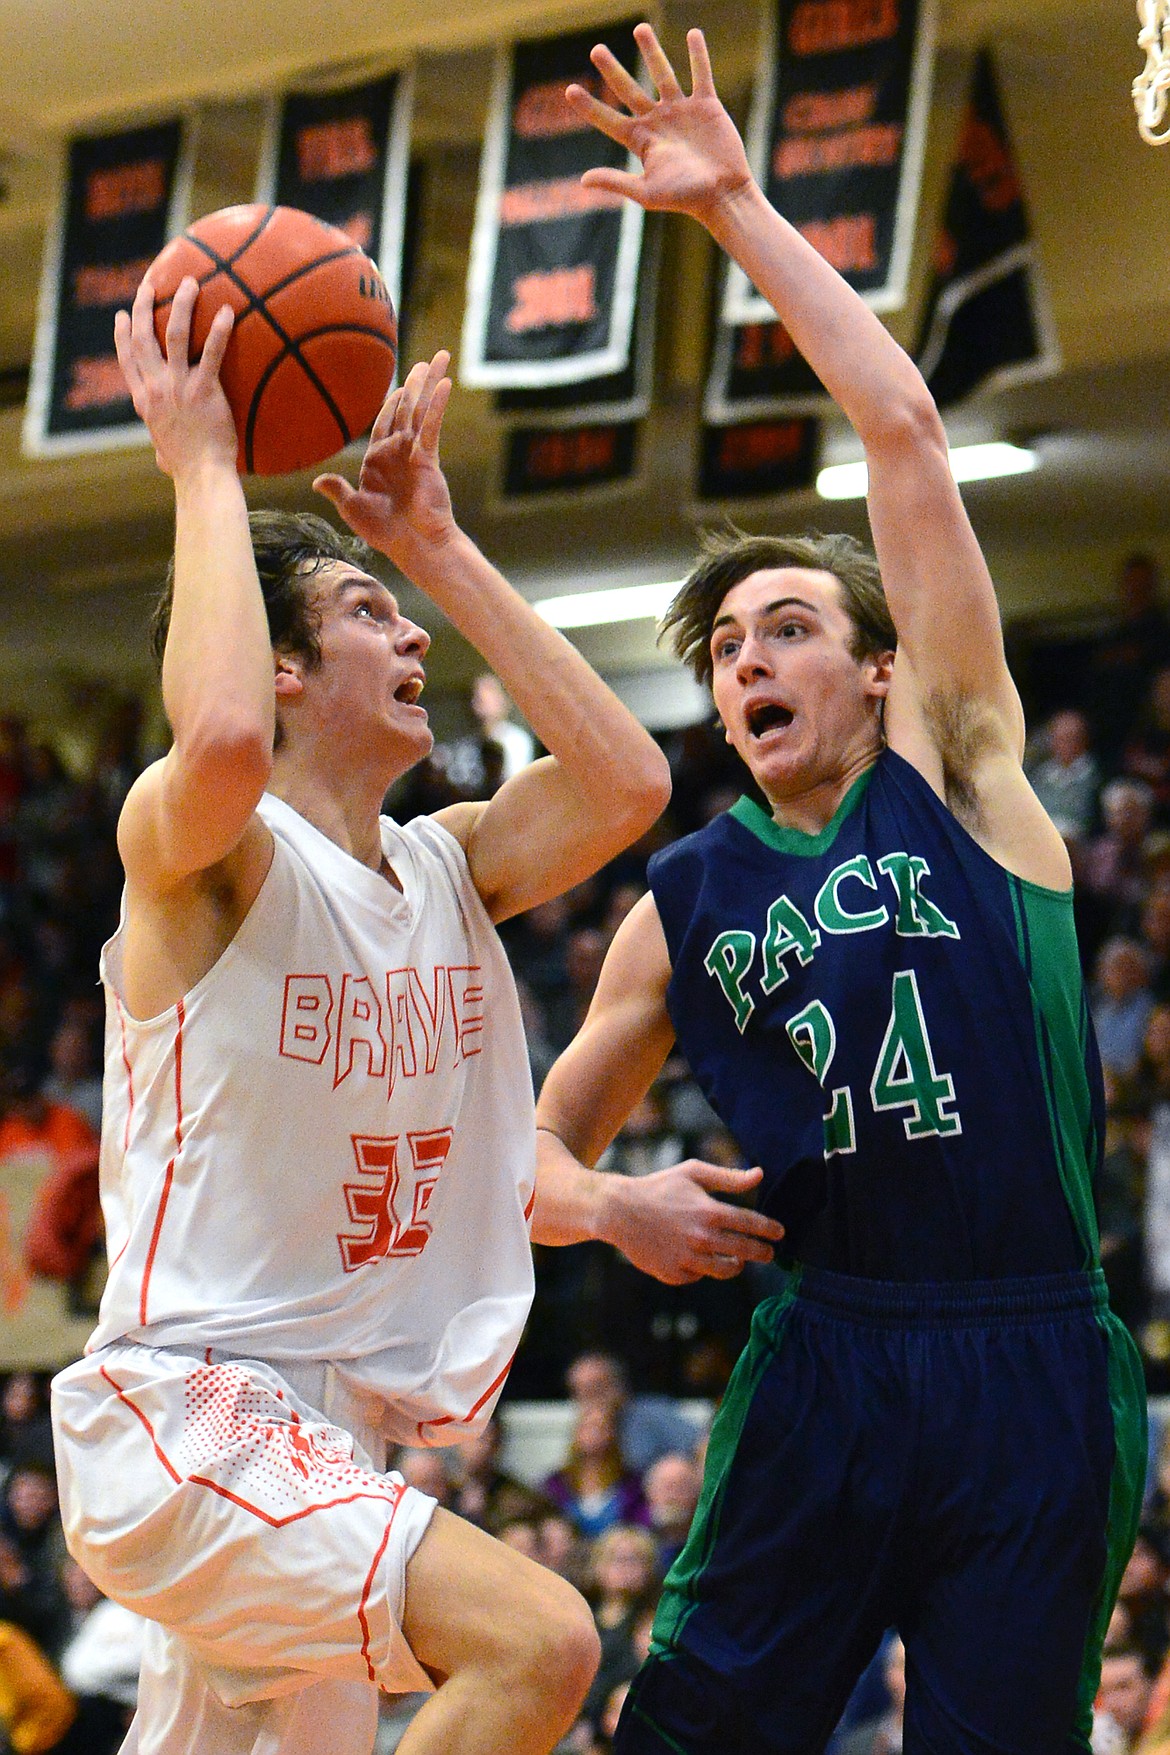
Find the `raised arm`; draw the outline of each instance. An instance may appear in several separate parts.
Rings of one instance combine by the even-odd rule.
[[[547,1075],[537,1109],[537,1175],[532,1237],[538,1243],[562,1245],[589,1240],[606,1241],[621,1250],[637,1267],[668,1283],[679,1284],[705,1276],[731,1278],[750,1260],[769,1261],[783,1228],[760,1214],[716,1197],[746,1195],[760,1180],[759,1170],[737,1170],[690,1160],[637,1179],[599,1172],[591,1168],[661,1070],[674,1038],[665,1003],[671,966],[654,900],[647,896],[635,906],[615,935],[583,1028]]]
[[[692,92],[684,93],[650,26],[642,24],[634,32],[659,95],[651,98],[602,45],[592,52],[615,102],[601,102],[579,86],[568,87],[568,100],[580,115],[641,158],[641,174],[599,167],[584,174],[586,184],[623,194],[646,207],[688,213],[704,225],[773,305],[792,338],[856,428],[869,464],[869,520],[900,647],[887,712],[888,740],[928,771],[941,789],[955,779],[969,789],[1007,760],[1018,772],[1023,740],[1023,715],[1006,663],[994,588],[949,468],[945,430],[919,371],[860,297],[765,198],[750,171],[739,135],[717,96],[702,32],[688,32]],[[1061,858],[1037,819],[1026,859],[1054,879]],[[994,828],[988,837],[1002,857],[1002,836]],[[1030,812],[1022,792],[1012,806]],[[992,773],[993,790],[1004,776]]]
[[[438,455],[439,430],[452,385],[445,375],[449,356],[444,352],[414,367],[401,388],[391,394],[375,425],[356,489],[337,475],[323,476],[315,484],[354,529],[428,595],[493,669],[550,755],[515,776],[486,804],[460,805],[441,813],[441,820],[464,842],[474,880],[495,919],[506,918],[574,885],[627,846],[655,821],[669,798],[669,766],[656,744],[568,641],[542,619],[489,562],[455,522]]]
[[[163,700],[173,735],[172,749],[140,777],[127,797],[119,825],[119,846],[132,889],[161,895],[223,860],[239,843],[251,823],[271,767],[274,724],[273,663],[265,613],[252,552],[245,501],[235,464],[237,438],[218,374],[233,322],[229,306],[217,313],[198,365],[188,365],[188,343],[197,282],[188,277],[175,294],[168,322],[165,357],[156,340],[153,323],[154,292],[148,279],[139,287],[130,316],[120,311],[115,322],[115,346],[136,410],[148,426],[159,465],[173,480],[176,511],[173,604],[162,671]]]

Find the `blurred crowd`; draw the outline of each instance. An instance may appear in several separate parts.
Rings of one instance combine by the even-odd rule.
[[[737,1280],[667,1288],[639,1274],[604,1244],[537,1250],[537,1301],[507,1389],[509,1401],[561,1400],[570,1410],[566,1454],[536,1480],[504,1470],[499,1423],[459,1451],[403,1453],[396,1464],[416,1485],[579,1585],[592,1603],[602,1641],[602,1669],[568,1744],[572,1755],[605,1751],[628,1680],[645,1650],[663,1573],[683,1542],[698,1500],[707,1422],[693,1411],[717,1406],[757,1301],[781,1284],[779,1268],[750,1268]],[[1103,1258],[1115,1307],[1139,1340],[1152,1397],[1170,1396],[1170,613],[1155,560],[1136,553],[1120,568],[1116,612],[1094,627],[1011,627],[1008,646],[1030,722],[1027,767],[1033,786],[1066,838],[1076,874],[1076,921],[1108,1090],[1105,1164],[1098,1195]],[[114,832],[120,805],[143,761],[141,708],[116,701],[83,771],[16,718],[0,719],[0,1164],[33,1149],[48,1165],[17,1259],[0,1189],[0,1302],[12,1310],[25,1272],[58,1282],[71,1311],[85,1312],[100,1281],[101,1241],[96,1195],[102,1024],[97,953],[117,921],[121,879]],[[118,1749],[133,1702],[142,1623],[99,1596],[62,1549],[43,1374],[10,1369],[0,1397],[0,1750],[98,1755]],[[652,832],[587,884],[506,924],[502,933],[517,978],[536,1087],[584,1019],[609,941],[645,888],[650,853],[726,809],[751,783],[710,722],[662,735],[675,780],[671,808]],[[1146,1515],[1108,1640],[1094,1739],[1099,1755],[1170,1755],[1170,1440],[1156,1417]],[[387,801],[399,820],[493,790],[539,753],[493,676],[480,677],[469,694],[464,733],[441,744]],[[602,1161],[614,1173],[643,1176],[688,1156],[735,1165],[740,1155],[679,1058],[674,1057]],[[900,1748],[905,1655],[892,1637],[872,1664],[839,1732],[833,1755],[894,1755]],[[391,1750],[413,1705],[387,1707],[378,1748]]]

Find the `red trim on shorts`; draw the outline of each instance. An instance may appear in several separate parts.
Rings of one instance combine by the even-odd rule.
[[[458,1419],[452,1415],[436,1417],[432,1420],[417,1423],[416,1429],[424,1444],[423,1431],[424,1427],[438,1427],[456,1423],[465,1424],[473,1420],[483,1406],[502,1384],[507,1376],[515,1357],[514,1352],[502,1370],[465,1415]]]
[[[273,1528],[282,1528],[319,1511],[363,1500],[387,1501],[386,1492],[359,1491],[308,1506],[284,1517],[278,1517],[268,1513],[219,1484],[205,1477],[190,1474],[186,1479],[189,1484],[203,1487],[250,1513]]]
[[[134,1093],[132,1069],[126,1046],[125,1018],[120,999],[115,991],[114,998],[120,1027],[122,1060],[125,1069],[128,1091],[128,1104],[123,1143],[123,1154],[128,1150],[134,1104]]]
[[[147,1322],[147,1300],[149,1283],[172,1185],[176,1162],[182,1146],[182,1050],[185,1009],[181,998],[176,1005],[176,1029],[174,1049],[175,1069],[175,1094],[176,1114],[175,1135],[176,1151],[166,1167],[163,1187],[148,1249],[139,1299],[139,1324],[144,1327]]]
[[[100,1366],[99,1373],[115,1392],[121,1402],[133,1412],[146,1429],[157,1457],[176,1484],[181,1482],[181,1478],[157,1442],[153,1429],[148,1418],[125,1393],[110,1375],[105,1366]]]
[[[285,1517],[275,1517],[216,1482],[197,1475],[183,1476],[178,1473],[159,1444],[149,1418],[131,1399],[103,1365],[99,1367],[100,1374],[115,1392],[121,1402],[134,1413],[148,1434],[157,1458],[176,1484],[186,1483],[203,1487],[250,1513],[273,1528],[282,1528],[318,1511],[366,1499],[386,1502],[388,1498],[391,1505],[390,1522],[405,1490],[397,1482],[386,1482],[390,1492],[359,1491],[308,1506]]]
[[[376,1551],[364,1584],[358,1608],[358,1616],[363,1635],[361,1654],[367,1665],[368,1675],[371,1682],[376,1682],[376,1672],[371,1660],[369,1650],[371,1633],[366,1613],[366,1608],[373,1586],[375,1574],[387,1546],[393,1520],[397,1510],[398,1501],[392,1507],[382,1539]]]
[[[530,1221],[533,1213],[535,1204],[536,1190],[534,1186],[528,1201],[524,1209],[523,1216],[526,1222]]]

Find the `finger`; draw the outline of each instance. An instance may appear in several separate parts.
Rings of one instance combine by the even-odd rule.
[[[400,399],[395,416],[394,430],[402,430],[409,431],[413,430],[414,411],[426,380],[429,362],[419,361],[411,369],[401,388]]]
[[[168,363],[177,376],[185,376],[189,367],[189,350],[191,319],[198,292],[198,284],[193,276],[184,276],[174,296],[166,327],[166,354]]]
[[[674,99],[682,97],[682,91],[672,65],[662,48],[652,27],[647,22],[636,26],[633,33],[647,68],[662,98]]]
[[[645,178],[640,174],[627,172],[605,167],[595,167],[582,174],[581,181],[584,187],[609,191],[617,195],[631,199],[644,206],[649,206],[651,199],[647,190]]]
[[[573,84],[566,88],[566,101],[585,121],[628,150],[632,150],[633,118],[596,98],[581,85]]]
[[[703,32],[697,28],[693,28],[687,32],[687,42],[690,62],[692,95],[710,97],[716,95],[716,90],[708,51]]]
[[[743,1270],[744,1262],[736,1257],[720,1255],[708,1257],[704,1269],[705,1276],[727,1281],[736,1276]]]
[[[597,44],[590,53],[590,59],[616,97],[636,116],[648,114],[654,107],[654,101],[605,44]]]
[[[730,1254],[743,1263],[750,1261],[765,1264],[774,1260],[774,1250],[771,1244],[762,1238],[757,1238],[745,1233],[738,1233],[727,1230],[722,1230],[714,1234],[710,1254],[715,1255]]]
[[[202,353],[198,368],[201,375],[208,377],[218,377],[234,324],[235,313],[230,305],[225,304],[215,313]]]
[[[701,1187],[709,1191],[736,1194],[746,1193],[759,1184],[763,1173],[761,1168],[755,1167],[747,1169],[716,1164],[705,1161],[691,1160],[686,1166],[693,1180]]]
[[[162,361],[162,355],[154,325],[155,289],[149,277],[144,277],[136,292],[131,309],[130,320],[130,339],[135,355],[135,363],[140,369]]]
[[[450,377],[443,377],[435,387],[430,397],[425,416],[419,432],[419,441],[423,450],[432,455],[437,454],[442,421],[453,387]]]
[[[142,377],[132,351],[131,336],[131,319],[129,313],[120,309],[114,316],[114,340],[117,357],[131,397],[135,398],[142,384]]]
[[[346,506],[357,496],[353,486],[343,477],[337,474],[327,473],[315,478],[312,484],[313,491],[324,497],[344,515]]]
[[[389,392],[374,422],[370,436],[369,444],[385,439],[392,430],[402,395],[402,386],[398,386]]]
[[[412,433],[415,438],[421,438],[422,430],[425,424],[429,407],[437,387],[444,377],[450,362],[450,354],[445,350],[439,350],[432,358],[427,367],[421,390],[412,413]]]

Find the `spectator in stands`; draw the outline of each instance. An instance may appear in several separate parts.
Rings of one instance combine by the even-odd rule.
[[[535,743],[531,733],[509,717],[512,703],[495,674],[485,673],[475,677],[470,694],[470,708],[477,725],[475,732],[446,747],[446,773],[465,797],[475,799],[490,797],[500,784],[533,761],[535,754]]]
[[[1125,747],[1122,762],[1124,774],[1146,781],[1154,795],[1156,819],[1163,824],[1170,821],[1170,667],[1163,665],[1152,678],[1134,730]]]
[[[656,1082],[630,1113],[617,1136],[598,1162],[598,1169],[631,1176],[647,1175],[675,1164],[685,1155],[683,1139],[670,1128],[665,1089]]]
[[[1150,984],[1150,955],[1141,941],[1116,934],[1105,942],[1097,956],[1090,1006],[1103,1066],[1119,1078],[1132,1078],[1138,1070],[1146,1028],[1154,1002]]]
[[[60,1676],[77,1701],[78,1713],[75,1741],[85,1734],[85,1755],[114,1755],[124,1740],[136,1703],[146,1621],[121,1605],[103,1597],[75,1561],[66,1559],[62,1567],[62,1586],[71,1610],[71,1631],[59,1659]]]
[[[441,1450],[403,1446],[399,1449],[394,1467],[400,1472],[407,1484],[432,1497],[441,1505],[450,1506],[454,1488],[445,1453]]]
[[[1154,671],[1170,661],[1170,622],[1160,601],[1161,578],[1157,561],[1148,553],[1134,552],[1124,560],[1117,579],[1117,614],[1113,625],[1101,634],[1087,660],[1084,699],[1089,718],[1095,727],[1103,760],[1111,765],[1117,760],[1131,731],[1137,703],[1142,700]]]
[[[1129,1614],[1130,1644],[1141,1653],[1152,1677],[1165,1657],[1170,1641],[1168,1586],[1170,1582],[1170,1535],[1157,1521],[1145,1516],[1141,1524],[1133,1552],[1124,1572],[1118,1595]]]
[[[77,1715],[77,1705],[38,1644],[21,1627],[0,1619],[0,1733],[6,1746],[20,1755],[44,1755],[65,1750],[72,1741],[69,1735]],[[99,1755],[96,1751],[74,1744],[70,1755]]]
[[[591,1605],[602,1649],[598,1671],[581,1710],[585,1716],[599,1723],[607,1699],[618,1684],[633,1679],[640,1661],[633,1644],[634,1627],[646,1610],[653,1610],[658,1598],[662,1578],[654,1536],[642,1527],[617,1523],[591,1544],[585,1572],[585,1594]]]
[[[630,1468],[642,1475],[658,1457],[676,1451],[691,1452],[699,1435],[697,1426],[679,1408],[672,1398],[654,1394],[631,1395],[625,1367],[614,1354],[591,1350],[580,1355],[570,1363],[565,1379],[569,1394],[578,1409],[595,1405],[611,1408],[616,1414],[622,1454]]]
[[[1137,923],[1147,889],[1143,847],[1152,821],[1153,794],[1144,781],[1120,778],[1108,783],[1101,795],[1104,830],[1086,845],[1079,867],[1079,878],[1087,895],[1093,900],[1102,932],[1131,932]]]
[[[35,1066],[27,1061],[19,1061],[0,1068],[0,1157],[27,1151],[43,1151],[55,1162],[67,1161],[77,1154],[94,1151],[99,1136],[86,1118],[75,1109],[46,1097],[40,1087]]]
[[[1122,1085],[1113,1074],[1105,1072],[1106,1126],[1097,1197],[1101,1260],[1109,1289],[1111,1306],[1135,1335],[1147,1320],[1143,1264],[1142,1225],[1149,1126],[1145,1104],[1133,1083]]]
[[[580,1535],[592,1539],[616,1523],[645,1523],[647,1515],[640,1475],[630,1467],[620,1448],[616,1412],[612,1407],[597,1403],[578,1407],[566,1462],[544,1479],[541,1492],[566,1515]]]
[[[1103,1655],[1100,1684],[1095,1705],[1096,1715],[1114,1725],[1124,1740],[1120,1746],[1128,1754],[1137,1749],[1152,1696],[1154,1671],[1145,1655],[1137,1647],[1124,1646],[1113,1649],[1106,1647]],[[1094,1722],[1094,1745],[1102,1733]]]
[[[102,1101],[101,1016],[86,1000],[73,999],[66,1003],[49,1043],[49,1072],[41,1085],[41,1094],[52,1103],[64,1105],[82,1114],[96,1133],[100,1134]]]
[[[831,1745],[832,1755],[900,1755],[903,1744],[903,1731],[906,1691],[906,1663],[905,1650],[900,1638],[893,1636],[886,1645],[883,1678],[888,1704],[879,1716],[864,1720],[838,1736]]]
[[[0,1486],[18,1460],[32,1457],[49,1465],[53,1460],[52,1437],[45,1374],[17,1369],[8,1373],[0,1390]]]
[[[1069,843],[1079,844],[1087,838],[1094,823],[1101,780],[1099,766],[1090,749],[1090,729],[1085,715],[1076,709],[1066,708],[1052,715],[1044,728],[1043,755],[1029,771],[1032,787],[1057,828]]]
[[[565,983],[560,991],[549,996],[545,1011],[549,1038],[559,1054],[580,1028],[594,993],[609,943],[600,928],[578,923],[570,929],[565,944]]]
[[[659,1569],[663,1576],[684,1546],[698,1503],[702,1481],[702,1471],[692,1454],[670,1453],[659,1458],[646,1470],[643,1481],[643,1491],[656,1544]]]
[[[469,1521],[495,1534],[505,1525],[520,1520],[538,1518],[548,1505],[539,1494],[500,1467],[503,1430],[498,1416],[494,1416],[479,1433],[461,1444],[458,1451],[459,1475],[453,1487],[450,1508]]]
[[[1155,998],[1162,1002],[1170,1001],[1170,874],[1161,874],[1152,881],[1142,906],[1139,923],[1141,940],[1148,953],[1150,961],[1150,982]]]
[[[0,1494],[0,1618],[22,1627],[51,1658],[57,1656],[69,1629],[69,1609],[60,1580],[60,1567],[64,1554],[55,1476],[51,1461],[30,1457],[19,1460],[11,1471]]]

